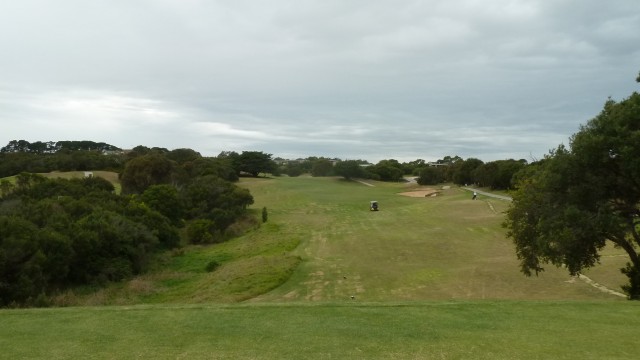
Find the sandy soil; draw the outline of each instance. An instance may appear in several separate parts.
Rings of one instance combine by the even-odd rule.
[[[426,197],[431,196],[437,193],[439,191],[431,188],[422,188],[424,189],[414,190],[412,191],[399,193],[399,195],[407,196],[412,197]]]

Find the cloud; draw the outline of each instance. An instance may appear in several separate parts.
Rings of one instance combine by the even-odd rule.
[[[24,0],[0,4],[0,79],[0,124],[3,130],[0,143],[15,139],[39,140],[84,139],[108,142],[121,147],[142,145],[172,148],[188,147],[211,156],[223,150],[262,150],[284,157],[322,155],[352,158],[435,159],[454,154],[486,160],[540,156],[578,130],[578,126],[597,114],[608,96],[620,99],[638,88],[634,81],[640,61],[640,4],[632,0],[604,4],[594,0],[533,1],[517,0],[461,0],[442,2],[410,0],[397,3],[379,0],[329,1],[209,1],[187,0],[86,2],[79,0],[44,1]]]

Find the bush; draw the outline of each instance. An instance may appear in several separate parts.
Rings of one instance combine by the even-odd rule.
[[[209,220],[203,219],[197,219],[189,223],[186,230],[187,234],[187,238],[190,243],[197,244],[213,243],[215,239],[213,232],[215,227],[214,222]]]
[[[217,260],[210,260],[212,261],[208,262],[205,268],[206,271],[208,272],[212,272],[216,270],[220,265]]]

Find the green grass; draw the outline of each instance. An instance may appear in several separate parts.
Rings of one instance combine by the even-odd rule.
[[[455,187],[441,191],[437,197],[411,198],[397,194],[418,187],[405,184],[374,182],[375,188],[336,179],[303,177],[299,178],[256,179],[243,182],[256,198],[256,207],[268,206],[271,221],[281,224],[281,236],[300,236],[302,243],[294,252],[304,260],[287,283],[254,301],[298,301],[302,300],[329,301],[345,299],[352,295],[367,301],[438,300],[462,299],[557,300],[617,299],[580,281],[573,281],[564,270],[550,266],[538,277],[527,278],[521,274],[513,246],[501,225],[508,202],[484,197],[479,201],[472,201],[466,192]],[[605,265],[587,272],[596,281],[618,291],[626,279],[618,270],[625,261],[622,250],[612,249]],[[381,210],[377,213],[368,211],[369,200],[379,200]]]
[[[3,358],[90,359],[259,359],[318,359],[341,358],[372,359],[612,359],[635,358],[637,350],[636,330],[640,327],[639,304],[630,302],[477,301],[476,302],[338,303],[148,306],[13,310],[1,310],[0,345]]]
[[[370,302],[440,300],[601,300],[621,301],[625,299],[603,292],[582,281],[571,278],[565,270],[550,266],[538,278],[521,275],[513,246],[501,225],[508,202],[484,197],[479,201],[470,200],[467,192],[455,187],[440,191],[437,197],[413,198],[398,194],[418,187],[400,183],[374,182],[375,188],[335,178],[271,178],[243,179],[240,185],[250,189],[256,200],[252,208],[256,215],[265,206],[268,210],[270,221],[245,235],[222,244],[187,247],[182,255],[162,257],[157,270],[128,282],[85,294],[67,292],[56,299],[57,305],[106,305],[150,303],[195,303],[248,301],[257,302],[341,301],[355,296],[358,300]],[[585,273],[595,281],[619,292],[626,279],[618,270],[627,260],[619,249],[607,249],[601,265]],[[370,199],[379,201],[381,210],[373,213],[368,208]],[[222,264],[214,272],[207,272],[206,268],[211,260]]]
[[[97,291],[81,290],[60,295],[58,305],[122,305],[0,311],[0,343],[2,358],[138,358],[321,359],[342,357],[392,359],[613,359],[636,357],[636,333],[640,321],[638,304],[602,292],[580,280],[571,279],[565,270],[550,267],[538,277],[527,278],[520,273],[513,246],[501,227],[507,202],[485,198],[473,202],[466,192],[455,187],[441,191],[437,197],[409,198],[398,194],[416,188],[405,184],[374,182],[375,188],[334,178],[279,178],[242,179],[240,185],[249,188],[256,199],[252,209],[256,216],[266,206],[270,221],[242,236],[221,244],[191,247],[159,258],[156,270],[138,278]],[[626,260],[621,250],[607,247],[601,260],[602,265],[585,272],[593,280],[617,291],[625,279],[618,270]],[[369,212],[369,200],[378,200],[381,211]],[[211,273],[205,269],[211,260],[221,265]]]

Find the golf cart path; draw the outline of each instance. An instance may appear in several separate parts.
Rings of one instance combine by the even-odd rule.
[[[462,189],[473,192],[477,192],[480,195],[499,199],[508,201],[512,201],[512,197],[502,195],[494,194],[486,192],[476,189],[468,187],[462,187]]]

